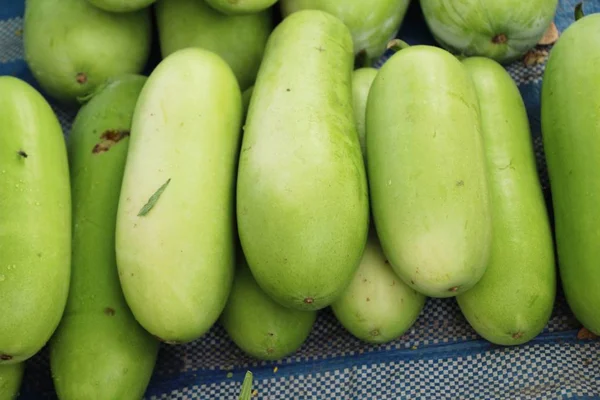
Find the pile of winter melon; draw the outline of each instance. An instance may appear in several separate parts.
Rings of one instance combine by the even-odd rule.
[[[398,338],[417,321],[427,297],[455,298],[467,320],[483,338],[498,345],[519,345],[539,335],[550,318],[557,288],[557,264],[567,300],[577,319],[590,331],[600,335],[600,181],[596,162],[600,149],[600,14],[582,16],[562,34],[550,53],[543,80],[542,125],[555,219],[551,225],[536,169],[527,115],[519,90],[502,64],[522,58],[550,29],[558,1],[420,0],[425,20],[439,46],[411,45],[395,39],[410,1],[406,0],[26,0],[23,37],[26,60],[37,85],[9,76],[0,76],[0,400],[16,398],[26,361],[48,344],[53,382],[59,399],[140,399],[147,388],[161,342],[174,346],[198,339],[219,322],[241,350],[258,359],[273,360],[295,353],[311,332],[318,311],[329,307],[347,331],[366,342],[383,343]],[[77,112],[67,139],[49,102]],[[153,46],[160,48],[161,61],[143,76]],[[393,54],[380,70],[371,66],[388,48]]]

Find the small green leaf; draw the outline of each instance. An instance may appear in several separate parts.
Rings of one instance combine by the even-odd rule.
[[[575,6],[574,14],[575,20],[576,21],[584,17],[583,5],[583,1],[582,1]]]
[[[252,372],[248,371],[247,371],[243,382],[241,392],[239,397],[238,400],[250,400],[252,395],[252,386],[253,376]]]
[[[138,216],[144,216],[148,214],[150,210],[154,207],[160,197],[170,182],[172,180],[169,178],[149,199],[147,203],[143,206],[141,210],[139,211]]]

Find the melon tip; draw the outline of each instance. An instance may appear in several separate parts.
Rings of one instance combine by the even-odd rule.
[[[495,44],[505,44],[508,40],[507,36],[506,35],[502,33],[503,34],[498,34],[493,37],[491,41]]]
[[[81,72],[80,72],[76,75],[76,79],[77,83],[81,84],[85,84],[87,81],[87,76],[85,73]]]

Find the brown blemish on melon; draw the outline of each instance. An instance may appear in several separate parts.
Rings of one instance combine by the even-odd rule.
[[[92,150],[92,154],[98,154],[106,152],[112,147],[130,134],[130,131],[126,130],[106,130],[100,137],[100,141],[96,144]]]

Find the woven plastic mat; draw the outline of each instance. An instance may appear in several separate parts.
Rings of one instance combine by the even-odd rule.
[[[154,375],[146,394],[146,399],[237,399],[245,371],[249,369],[254,373],[255,398],[267,400],[350,399],[370,400],[391,399],[600,399],[600,341],[577,340],[579,325],[570,312],[559,289],[553,316],[543,333],[526,345],[508,348],[492,345],[480,338],[470,327],[461,314],[454,299],[429,299],[418,321],[404,336],[389,344],[375,346],[362,343],[346,332],[327,309],[321,311],[312,333],[301,349],[291,356],[277,362],[260,362],[246,356],[237,348],[218,324],[201,339],[186,345],[162,345]],[[528,66],[522,59],[506,67],[519,87],[528,111],[540,177],[550,213],[551,205],[540,130],[540,93],[545,61],[551,46],[538,46],[542,61]],[[22,28],[23,0],[0,0],[0,75],[15,75],[39,88],[23,60]],[[20,399],[55,399],[46,349],[28,361]],[[413,1],[398,36],[410,44],[435,44],[426,27],[417,0]],[[578,0],[561,0],[555,20],[560,33],[574,21],[573,10]],[[74,115],[54,107],[67,136]],[[600,0],[586,0],[584,6],[585,13],[600,12]],[[147,68],[148,73],[160,58],[156,47]],[[386,53],[376,65],[381,66],[390,55]]]

